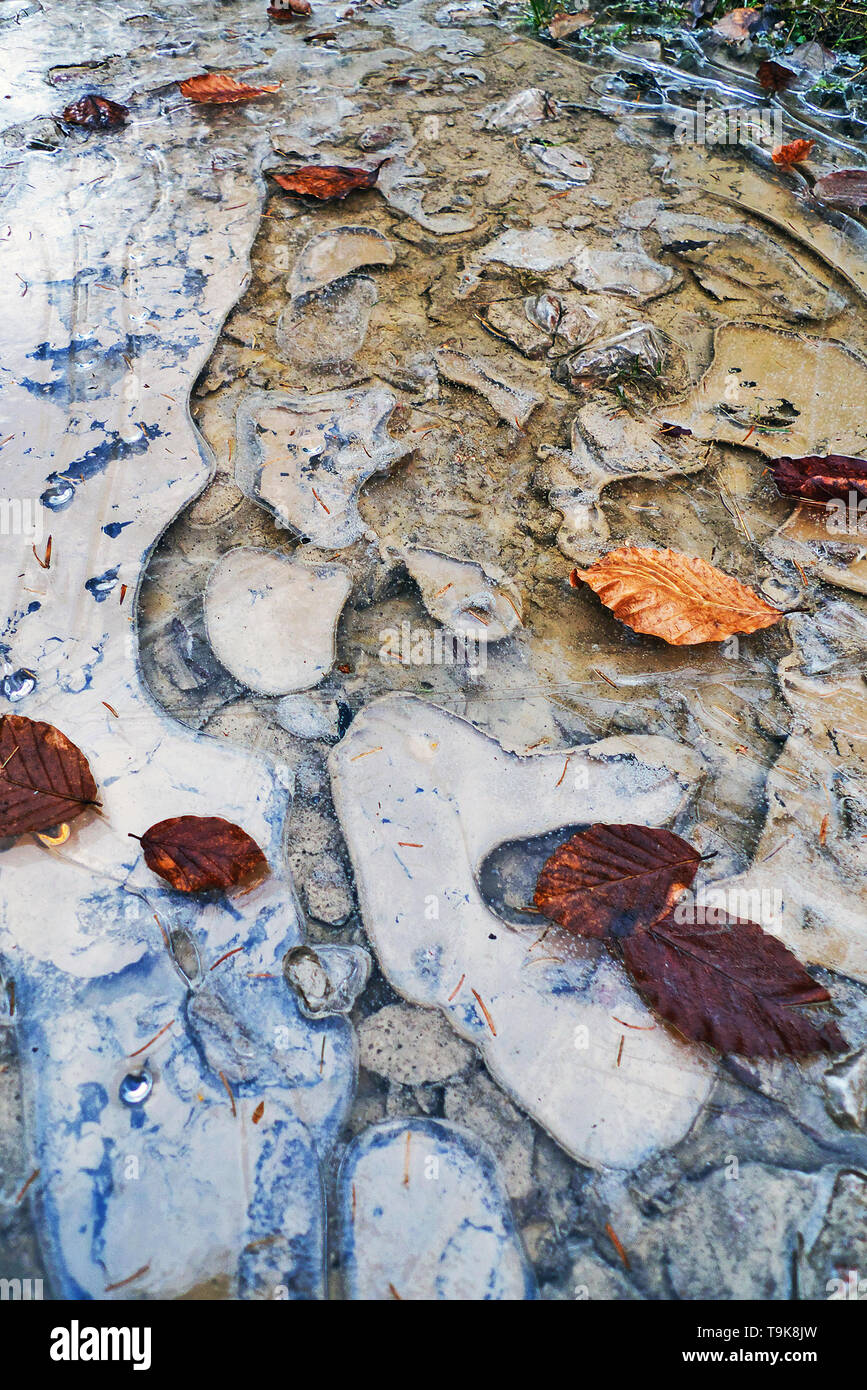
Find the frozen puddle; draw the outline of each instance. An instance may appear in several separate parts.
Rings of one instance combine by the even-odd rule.
[[[352,585],[348,571],[340,564],[314,564],[268,551],[239,547],[226,553],[214,566],[204,595],[204,614],[208,638],[218,659],[237,680],[251,690],[264,695],[284,695],[309,689],[321,681],[334,664],[337,622]]]
[[[359,538],[366,530],[357,510],[361,485],[376,472],[385,472],[411,447],[389,436],[388,423],[397,399],[386,387],[305,395],[271,391],[251,392],[239,407],[237,421],[238,439],[237,482],[246,495],[268,507],[280,523],[322,547],[343,548]]]
[[[494,1159],[486,1145],[471,1131],[441,1120],[397,1120],[368,1129],[347,1151],[340,1173],[341,1247],[348,1297],[354,1300],[523,1300],[535,1297],[535,1284],[523,1254]]]
[[[683,810],[700,775],[700,759],[668,739],[651,736],[610,739],[567,752],[518,757],[470,725],[414,697],[390,696],[368,705],[330,756],[333,795],[355,870],[365,928],[389,982],[410,1002],[441,1009],[458,1034],[476,1044],[494,1078],[573,1156],[588,1164],[630,1167],[684,1137],[709,1093],[715,1070],[700,1049],[681,1045],[652,1020],[616,963],[580,942],[533,944],[538,932],[515,932],[488,908],[477,884],[482,861],[501,843],[593,820],[668,824]],[[629,1034],[618,1066],[620,1039]]]

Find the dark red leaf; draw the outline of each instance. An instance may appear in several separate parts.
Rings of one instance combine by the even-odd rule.
[[[128,108],[96,94],[87,94],[65,108],[61,119],[68,124],[81,126],[91,130],[104,130],[124,126],[129,114]]]
[[[679,924],[669,917],[622,942],[623,960],[639,990],[654,1009],[687,1039],[710,1045],[721,1052],[763,1057],[846,1051],[848,1046],[834,1022],[814,1020],[796,1011],[797,1006],[826,1002],[830,995],[812,979],[795,956],[776,938],[767,934],[755,923],[739,920],[710,924]]]
[[[666,422],[661,422],[659,426],[659,431],[668,438],[675,439],[692,436],[692,432],[689,428],[677,424]]]
[[[796,73],[773,60],[765,59],[759,65],[757,74],[759,83],[764,88],[774,92],[785,91],[796,78]]]
[[[185,815],[164,820],[151,826],[140,839],[148,867],[168,881],[172,887],[184,892],[196,892],[214,888],[228,888],[257,879],[267,871],[267,862],[259,846],[243,829],[221,817]]]
[[[89,806],[97,805],[97,787],[84,754],[54,725],[7,713],[0,720],[0,836],[18,835],[30,831],[42,831],[76,818]]]
[[[810,501],[821,502],[841,498],[848,501],[848,492],[853,491],[861,498],[867,498],[867,460],[839,455],[826,456],[782,457],[771,462],[771,474],[778,489],[783,495],[794,496]]]
[[[822,201],[830,204],[857,209],[867,204],[867,169],[850,169],[835,172],[816,181],[812,189],[813,194]]]
[[[560,846],[544,865],[536,885],[534,903],[543,913],[571,932],[599,939],[625,936],[644,929],[671,906],[680,892],[692,883],[701,856],[683,839],[667,830],[640,826],[595,824]]]
[[[283,188],[289,192],[322,200],[344,199],[354,189],[374,187],[382,164],[371,170],[355,167],[332,165],[308,165],[286,174],[273,174],[275,181]]]

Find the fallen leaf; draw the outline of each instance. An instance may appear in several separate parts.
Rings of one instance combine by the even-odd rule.
[[[816,181],[812,189],[814,196],[824,202],[857,209],[867,204],[867,169],[846,169],[830,174]]]
[[[758,81],[763,88],[773,92],[785,91],[796,78],[797,74],[791,70],[773,60],[765,59],[759,65],[757,73]]]
[[[39,832],[76,818],[89,807],[97,804],[97,788],[85,755],[59,730],[51,724],[8,713],[0,718],[0,836],[19,835],[29,831]]]
[[[867,460],[839,455],[826,456],[782,457],[773,461],[770,467],[771,475],[780,493],[810,501],[821,502],[841,498],[848,501],[848,491],[853,491],[861,498],[867,498]]]
[[[266,11],[271,20],[279,23],[292,21],[297,18],[309,17],[312,13],[312,8],[308,0],[278,0],[277,5],[270,5]]]
[[[812,978],[791,951],[756,924],[710,910],[704,922],[695,907],[688,909],[689,921],[678,921],[677,899],[692,883],[701,858],[697,849],[665,828],[595,824],[561,845],[545,863],[537,881],[534,903],[546,916],[577,935],[603,941],[610,952],[624,964],[640,993],[657,1013],[688,1039],[728,1052],[765,1057],[845,1050],[847,1045],[833,1022],[816,1023],[793,1009],[830,1000],[829,992]]]
[[[596,823],[561,845],[543,866],[536,887],[533,903],[547,916],[571,932],[598,939],[617,938],[647,927],[668,908],[693,881],[700,859],[699,852],[680,837],[667,830],[629,824],[610,826]]]
[[[288,192],[323,200],[343,199],[354,189],[374,187],[382,164],[371,170],[361,168],[335,165],[308,165],[286,174],[273,174],[275,181]]]
[[[571,14],[563,12],[556,13],[549,21],[547,26],[549,34],[555,39],[560,39],[584,28],[591,26],[595,23],[595,16],[587,10]]]
[[[625,546],[609,553],[586,570],[574,570],[569,580],[574,584],[583,579],[618,619],[637,632],[658,636],[673,646],[724,640],[736,633],[748,634],[776,623],[783,614],[763,601],[755,592],[703,560],[668,549],[658,550]]]
[[[805,160],[809,155],[816,142],[808,139],[797,139],[789,143],[780,145],[773,148],[771,154],[774,163],[783,167],[790,167]]]
[[[714,32],[727,39],[738,42],[748,38],[751,30],[759,21],[761,17],[761,10],[753,7],[741,7],[730,11],[712,26]]]
[[[257,1126],[264,1114],[265,1109],[265,1105],[264,1101],[259,1101],[252,1114],[252,1123]]]
[[[662,421],[659,425],[659,432],[671,439],[677,439],[683,437],[688,437],[692,435],[692,431],[688,428],[680,425]]]
[[[181,892],[196,892],[214,888],[228,888],[257,879],[267,871],[267,862],[259,846],[243,829],[221,817],[203,817],[195,815],[181,815],[153,824],[140,838],[147,866]]]
[[[183,81],[178,84],[182,94],[194,103],[215,104],[232,103],[256,98],[278,91],[281,83],[260,87],[249,86],[224,73],[207,73]]]
[[[123,126],[126,122],[129,112],[127,107],[96,94],[87,94],[66,107],[61,118],[66,124],[77,125],[92,130],[104,130]]]
[[[760,1057],[846,1051],[848,1045],[833,1022],[818,1023],[795,1011],[795,1007],[829,1001],[829,992],[813,980],[792,952],[755,923],[735,919],[720,923],[695,925],[678,923],[670,916],[622,942],[623,961],[644,999],[687,1039],[712,1046],[721,1052]]]

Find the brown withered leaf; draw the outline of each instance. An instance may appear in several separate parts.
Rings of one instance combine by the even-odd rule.
[[[331,165],[307,165],[289,173],[272,175],[276,182],[288,192],[321,200],[344,199],[352,190],[373,187],[377,180],[380,169],[384,160],[373,169],[369,170],[358,167]]]
[[[647,1003],[686,1038],[724,1051],[762,1057],[841,1051],[848,1047],[833,1021],[817,1022],[794,1010],[803,1006],[827,1002],[830,997],[783,944],[754,923],[730,918],[717,908],[703,909],[676,901],[692,883],[701,858],[697,850],[672,832],[650,826],[596,824],[572,837],[549,858],[538,877],[533,903],[548,917],[576,935],[603,941],[610,954],[621,960]]]
[[[693,881],[701,855],[679,836],[667,830],[630,824],[618,825],[593,824],[560,846],[544,865],[535,887],[534,904],[547,916],[571,932],[596,939],[617,938],[645,928],[666,911]]]
[[[810,154],[816,142],[811,139],[797,139],[791,142],[774,147],[771,153],[773,162],[782,167],[791,167],[804,161]]]
[[[643,998],[685,1038],[711,1046],[722,1052],[765,1058],[847,1050],[848,1045],[833,1022],[813,1020],[796,1010],[800,1006],[829,1001],[828,991],[814,981],[791,951],[755,923],[736,919],[711,924],[679,923],[669,916],[622,942],[623,961]]]
[[[92,130],[104,130],[123,126],[126,122],[129,112],[127,107],[96,94],[92,93],[83,96],[75,102],[67,106],[63,112],[61,119],[67,124],[80,126]]]
[[[774,92],[785,91],[795,81],[797,73],[770,59],[765,59],[759,64],[757,75],[760,85],[767,90]]]
[[[590,586],[617,618],[635,631],[659,637],[674,646],[724,640],[736,633],[748,634],[778,622],[783,614],[766,603],[752,590],[698,557],[691,557],[672,550],[657,550],[625,546],[609,553],[586,570],[573,570],[569,580],[575,587],[581,579]]]
[[[257,880],[267,872],[267,862],[259,846],[243,829],[223,818],[181,815],[154,824],[139,838],[148,867],[181,892],[198,892],[208,889],[224,889]]]
[[[590,12],[585,10],[575,13],[559,12],[553,15],[547,25],[548,31],[552,38],[560,39],[595,24],[595,16]]]
[[[259,87],[250,86],[239,82],[229,74],[219,73],[207,73],[182,81],[178,84],[182,94],[192,102],[204,104],[224,104],[254,99],[278,91],[281,83]]]
[[[267,10],[268,17],[273,21],[278,23],[291,22],[298,18],[309,17],[312,13],[312,8],[308,0],[283,0],[282,4],[270,5]]]
[[[70,822],[91,806],[97,805],[97,788],[86,758],[79,748],[53,725],[18,715],[6,714],[0,721],[0,836],[18,835],[30,831],[43,831],[63,822]]]
[[[761,17],[761,9],[752,7],[741,7],[732,10],[720,18],[713,26],[713,31],[728,40],[739,42],[749,37],[751,30],[759,21]]]
[[[659,432],[668,438],[675,439],[692,436],[692,431],[687,427],[672,423],[666,422],[660,422],[658,426]]]
[[[773,461],[770,468],[771,475],[780,493],[810,501],[823,502],[834,499],[848,500],[848,492],[853,491],[861,498],[867,498],[867,460],[840,455],[826,456],[782,457]]]
[[[822,201],[837,206],[857,209],[867,204],[867,169],[848,169],[838,171],[817,180],[812,189],[813,195]]]

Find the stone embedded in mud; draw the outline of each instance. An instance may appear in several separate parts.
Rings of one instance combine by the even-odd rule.
[[[287,286],[289,294],[293,299],[318,290],[364,266],[393,265],[395,258],[394,247],[387,237],[375,229],[361,226],[342,226],[317,234],[304,245],[292,269]]]
[[[371,312],[378,299],[375,283],[368,276],[348,276],[328,284],[320,290],[291,300],[278,321],[276,335],[278,347],[294,362],[320,365],[335,364],[352,359],[363,345]]]
[[[495,373],[487,364],[448,347],[441,347],[435,354],[436,366],[441,375],[451,382],[467,387],[481,394],[499,417],[507,423],[523,427],[534,409],[544,400],[538,393],[506,381]]]
[[[353,863],[365,929],[388,981],[411,1002],[441,1009],[459,1036],[475,1043],[496,1081],[574,1157],[593,1166],[630,1167],[682,1138],[698,1114],[712,1084],[712,1066],[700,1049],[680,1044],[648,1014],[619,965],[576,937],[564,942],[551,927],[542,951],[537,941],[538,919],[530,933],[514,929],[488,907],[477,884],[483,859],[499,844],[594,820],[666,824],[682,809],[701,779],[698,755],[664,737],[615,738],[558,753],[517,756],[464,721],[410,696],[390,696],[367,705],[329,759],[335,804]],[[624,1031],[629,1035],[618,1067],[618,1052]]]
[[[600,500],[603,489],[614,482],[633,477],[661,480],[674,475],[696,472],[706,465],[685,438],[660,438],[658,424],[591,400],[580,409],[572,424],[571,451],[542,446],[538,453],[544,464],[539,477],[540,484],[548,490],[550,505],[564,514],[556,542],[565,555],[584,564],[600,556],[602,547],[609,537],[609,528],[601,511]]]
[[[554,379],[578,391],[585,391],[597,384],[603,384],[623,373],[643,371],[656,376],[664,363],[665,351],[662,339],[651,323],[636,323],[625,330],[604,338],[595,339],[576,353],[558,362],[552,373]]]
[[[353,911],[355,904],[351,886],[341,863],[336,857],[320,855],[306,870],[303,876],[303,895],[309,916],[330,926],[342,926]]]
[[[391,437],[387,425],[397,401],[391,390],[381,387],[360,387],[350,390],[314,394],[267,391],[252,392],[242,400],[237,416],[238,449],[235,476],[244,494],[268,507],[280,523],[323,548],[343,548],[363,535],[365,527],[358,512],[358,499],[362,484],[375,473],[384,472],[413,448],[412,442]]]
[[[769,308],[788,320],[825,320],[837,316],[846,306],[847,300],[804,268],[780,240],[747,223],[714,220],[677,210],[658,212],[654,224],[664,246],[692,269],[704,288],[717,299],[755,301],[758,308]]]
[[[417,584],[427,612],[451,632],[484,643],[500,641],[522,626],[522,599],[519,589],[500,567],[460,559],[418,546],[407,546],[400,552],[410,574]]]
[[[288,951],[283,964],[284,976],[296,994],[301,1012],[310,1018],[349,1013],[368,980],[372,961],[367,951],[358,946],[298,946]]]
[[[412,1086],[442,1082],[468,1069],[475,1061],[475,1050],[467,1043],[458,1038],[440,1013],[401,1002],[385,1006],[364,1020],[358,1028],[359,1062],[362,1067],[399,1085]]]
[[[502,103],[498,103],[482,112],[485,128],[502,130],[513,133],[544,120],[554,118],[558,113],[557,105],[546,92],[539,88],[528,88]]]
[[[510,1199],[517,1200],[530,1196],[538,1182],[533,1167],[536,1136],[534,1125],[488,1076],[487,1072],[476,1068],[444,1089],[444,1117],[482,1136],[493,1152]]]
[[[698,385],[681,401],[666,406],[666,420],[689,428],[698,438],[719,440],[755,449],[767,457],[792,456],[834,452],[858,456],[864,447],[864,400],[867,396],[867,362],[856,349],[834,340],[808,336],[794,331],[743,323],[727,323],[714,334],[713,360]]]
[[[573,283],[590,292],[619,294],[643,301],[652,300],[680,286],[684,278],[670,267],[655,261],[641,249],[600,250],[583,246],[573,257],[569,274]]]
[[[350,573],[340,564],[309,565],[295,557],[260,549],[241,547],[229,551],[214,565],[204,595],[205,623],[209,641],[218,659],[239,682],[261,695],[280,695],[309,688],[319,683],[332,668],[336,655],[336,625],[351,588]]]
[[[476,1134],[443,1120],[392,1120],[368,1129],[350,1146],[340,1170],[341,1252],[347,1295],[350,1300],[455,1301],[525,1300],[535,1298],[535,1286],[510,1214],[508,1199],[492,1153]]]
[[[589,182],[594,174],[593,166],[585,159],[575,147],[568,145],[554,145],[550,146],[538,141],[528,141],[523,144],[522,151],[540,172],[549,177],[553,176],[570,184],[579,185]]]

